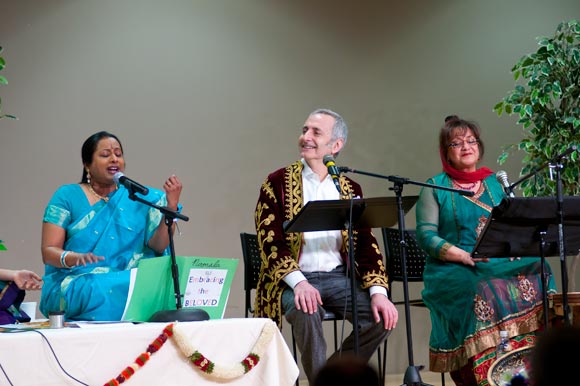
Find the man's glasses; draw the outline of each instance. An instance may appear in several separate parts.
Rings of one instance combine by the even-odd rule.
[[[478,139],[472,137],[464,141],[454,141],[449,144],[448,147],[452,149],[456,149],[461,148],[465,144],[469,147],[473,147],[479,143]]]

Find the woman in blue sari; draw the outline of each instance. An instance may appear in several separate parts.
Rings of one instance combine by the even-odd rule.
[[[102,131],[92,135],[84,143],[82,149],[83,174],[80,184],[69,184],[59,187],[47,205],[43,219],[41,251],[45,269],[44,282],[39,309],[45,316],[54,311],[64,311],[65,320],[85,320],[112,321],[121,319],[127,299],[130,280],[130,269],[136,267],[141,259],[169,254],[169,234],[162,215],[159,210],[129,198],[129,191],[123,186],[116,186],[114,175],[125,170],[125,162],[122,145],[115,135]],[[149,193],[141,198],[157,205],[177,210],[182,187],[180,180],[174,175],[166,180],[163,186],[164,192],[149,187]]]
[[[428,254],[424,275],[423,299],[430,312],[432,324],[429,349],[430,371],[449,372],[456,385],[461,386],[487,385],[487,369],[496,358],[495,349],[499,342],[499,330],[507,330],[512,349],[534,344],[537,332],[543,327],[543,312],[540,258],[533,257],[484,259],[471,257],[471,253],[491,211],[505,196],[505,192],[490,169],[477,166],[484,152],[484,146],[480,136],[480,129],[475,123],[452,116],[447,118],[439,136],[439,149],[444,172],[429,179],[428,183],[452,188],[472,191],[475,196],[469,197],[440,189],[423,188],[416,208],[417,234],[418,243]],[[548,292],[555,292],[554,278],[547,263],[546,270],[549,275]]]

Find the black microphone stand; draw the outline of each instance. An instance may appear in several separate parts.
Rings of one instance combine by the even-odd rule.
[[[351,289],[350,293],[351,301],[352,325],[356,327],[353,328],[353,343],[354,347],[353,351],[355,356],[359,356],[359,332],[357,327],[358,325],[358,308],[355,300],[356,298],[356,276],[354,252],[353,231],[353,198],[351,193],[349,200],[349,211],[347,219],[345,221],[344,227],[347,231],[348,243],[348,253],[347,276],[349,276]],[[341,189],[337,179],[333,178],[335,174],[338,178],[340,171],[338,168],[336,172],[330,170],[330,166],[326,165],[329,169],[329,173],[331,176],[340,195],[342,195]]]
[[[568,289],[568,277],[566,260],[565,239],[563,201],[562,183],[561,172],[564,166],[563,161],[572,153],[577,150],[577,146],[573,145],[544,164],[530,173],[524,176],[509,186],[510,191],[522,182],[534,176],[546,167],[550,169],[550,179],[553,179],[552,171],[556,170],[556,214],[558,221],[558,234],[559,254],[561,269],[562,291],[562,303],[564,314],[564,320],[567,325],[571,325],[570,314],[567,295]],[[543,272],[543,285],[547,286],[548,277]],[[545,319],[548,317],[545,314]]]
[[[345,225],[348,234],[349,250],[348,257],[349,265],[347,274],[350,275],[352,314],[352,325],[356,327],[353,328],[353,333],[354,355],[359,356],[359,332],[357,327],[358,325],[358,308],[356,304],[356,275],[354,254],[353,231],[353,227],[352,223],[353,217],[353,199],[351,194],[348,221],[347,219]]]
[[[408,352],[408,361],[409,365],[405,372],[402,386],[431,386],[431,385],[423,383],[418,368],[414,365],[412,337],[410,313],[406,258],[407,257],[406,250],[407,245],[405,239],[405,214],[402,197],[403,187],[406,184],[428,187],[456,192],[463,195],[470,196],[474,195],[472,191],[459,190],[443,186],[413,181],[407,178],[396,176],[387,176],[353,169],[345,167],[340,167],[339,170],[343,172],[350,172],[388,180],[394,184],[389,190],[393,190],[396,196],[398,219],[398,228],[400,236],[400,251],[403,279],[403,285],[405,313],[406,332]]]
[[[149,322],[196,321],[209,320],[209,315],[205,310],[192,308],[182,309],[182,297],[179,286],[179,274],[176,260],[173,236],[172,225],[175,219],[180,219],[184,221],[189,221],[188,217],[178,212],[167,207],[162,207],[136,196],[132,185],[128,190],[130,199],[144,204],[157,209],[163,214],[168,231],[171,260],[171,268],[176,304],[176,310],[164,310],[158,311],[150,318]]]

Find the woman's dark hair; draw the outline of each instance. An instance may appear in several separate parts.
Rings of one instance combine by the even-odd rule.
[[[83,166],[83,170],[82,174],[81,183],[88,183],[86,166],[92,164],[93,156],[96,150],[99,141],[105,138],[114,138],[118,142],[123,152],[123,147],[120,141],[117,136],[106,131],[101,131],[92,135],[86,139],[82,146],[81,154]]]
[[[483,158],[485,147],[483,142],[480,137],[480,129],[477,123],[459,118],[457,115],[450,115],[445,118],[444,126],[440,129],[439,142],[440,149],[445,155],[456,132],[463,134],[469,129],[473,132],[474,137],[478,140],[480,158]]]

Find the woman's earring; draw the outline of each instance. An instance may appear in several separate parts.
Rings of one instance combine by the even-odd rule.
[[[87,171],[87,182],[90,186],[91,179],[90,172]]]

